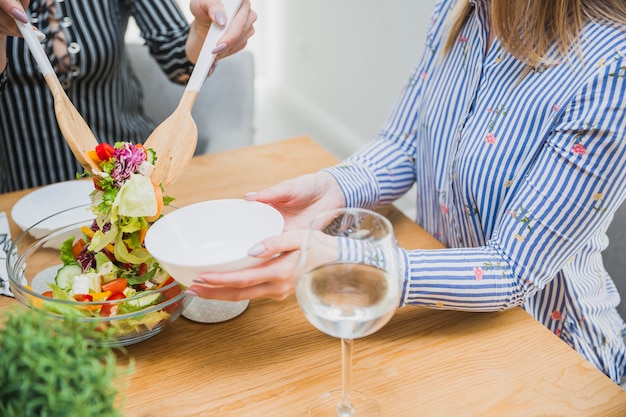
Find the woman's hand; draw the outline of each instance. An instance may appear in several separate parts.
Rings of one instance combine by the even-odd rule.
[[[248,255],[268,259],[268,261],[258,266],[239,271],[224,273],[203,273],[196,279],[199,284],[189,287],[188,292],[205,298],[235,301],[259,298],[267,298],[282,300],[294,293],[296,278],[296,267],[299,257],[301,245],[310,222],[320,212],[345,206],[345,200],[339,185],[329,173],[318,172],[294,178],[260,191],[246,194],[246,199],[270,204],[281,212],[285,220],[284,232],[279,236],[268,238],[249,249]]]
[[[221,0],[191,0],[190,5],[191,12],[195,18],[191,25],[189,37],[187,44],[187,54],[194,63],[197,58],[207,33],[212,24],[217,24],[223,27],[227,22],[228,16]],[[250,0],[243,0],[240,7],[231,22],[228,28],[219,41],[213,51],[216,55],[216,61],[233,54],[243,49],[247,44],[248,39],[254,34],[254,29],[253,25],[257,18],[257,14],[251,8]]]
[[[29,3],[29,0],[21,0],[21,2],[14,0],[0,0],[0,36],[21,36],[19,31],[15,22],[16,19],[24,23],[30,23],[26,15],[25,10]]]
[[[294,293],[296,278],[296,267],[299,259],[300,249],[306,231],[302,230],[285,232],[278,236],[267,239],[262,242],[264,257],[273,258],[260,265],[243,270],[223,273],[203,273],[195,281],[200,285],[193,285],[188,288],[187,293],[209,299],[214,299],[230,301],[238,301],[251,299],[266,298],[282,300]]]
[[[321,171],[316,173],[303,175],[280,183],[272,187],[256,192],[247,193],[244,197],[248,200],[256,201],[268,204],[280,211],[285,220],[285,230],[306,230],[313,218],[321,212],[345,206],[345,199],[341,189],[331,174]]]
[[[15,0],[0,0],[0,73],[5,70],[7,62],[5,46],[5,42],[6,36],[22,36],[15,22],[16,19],[24,23],[30,23],[24,11],[29,3],[29,0],[21,0],[21,3]]]

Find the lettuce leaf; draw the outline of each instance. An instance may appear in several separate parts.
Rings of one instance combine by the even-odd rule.
[[[117,205],[117,214],[121,216],[135,217],[154,216],[157,212],[158,208],[155,194],[151,179],[139,174],[131,174],[130,178],[123,184],[117,196],[114,205]]]
[[[74,236],[71,236],[63,242],[60,249],[61,259],[64,265],[76,263],[76,259],[73,253],[72,249],[74,241]]]

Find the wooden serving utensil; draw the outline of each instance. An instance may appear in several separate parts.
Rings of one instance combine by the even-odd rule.
[[[191,114],[192,109],[200,90],[215,59],[215,55],[211,52],[216,46],[219,39],[230,23],[240,6],[243,0],[223,0],[222,2],[227,11],[228,19],[227,23],[223,28],[214,23],[210,27],[191,75],[178,105],[174,112],[159,125],[146,140],[144,146],[156,150],[157,160],[151,178],[157,183],[161,183],[166,186],[174,181],[188,165],[194,153],[196,147],[198,134],[196,125]]]
[[[90,128],[67,96],[56,75],[48,58],[31,25],[16,20],[17,25],[39,67],[42,74],[52,94],[57,122],[62,133],[72,152],[79,162],[90,175],[95,176],[101,173],[98,164],[89,157],[88,151],[94,150],[98,142]]]

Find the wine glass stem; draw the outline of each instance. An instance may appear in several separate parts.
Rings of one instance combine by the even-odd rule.
[[[342,400],[337,406],[337,413],[339,417],[349,417],[354,415],[355,409],[351,402],[350,392],[351,378],[352,353],[353,347],[353,339],[345,339],[341,338],[342,350]]]

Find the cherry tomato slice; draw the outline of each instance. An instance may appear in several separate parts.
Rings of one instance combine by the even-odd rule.
[[[181,285],[176,285],[167,289],[162,292],[167,301],[179,295],[182,291]],[[171,304],[164,308],[165,312],[171,313],[176,310],[179,306],[183,300],[180,300]],[[165,283],[164,286],[170,285],[175,280],[170,276]]]
[[[118,278],[114,280],[102,285],[102,290],[103,292],[110,291],[111,293],[122,292],[125,290],[128,285],[126,278]]]
[[[98,157],[101,161],[107,161],[113,156],[114,150],[114,149],[110,144],[106,143],[101,143],[96,146],[95,150]]]
[[[100,311],[100,315],[102,316],[106,316],[106,317],[110,316],[113,309],[117,309],[117,305],[116,304],[108,303],[103,303],[103,304]],[[107,299],[107,301],[110,301],[122,299],[126,298],[124,294],[121,292],[113,292]]]

